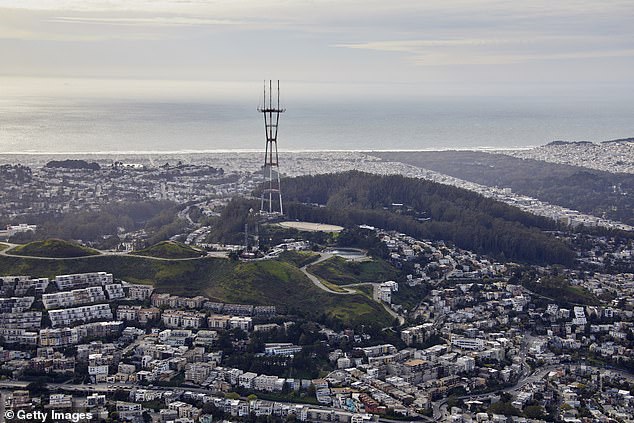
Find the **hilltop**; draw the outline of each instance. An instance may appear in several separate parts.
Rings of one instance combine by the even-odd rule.
[[[55,160],[47,162],[45,167],[50,168],[80,169],[91,170],[95,171],[101,168],[99,164],[95,162],[90,163],[84,160],[66,159],[67,160],[57,161]]]
[[[560,140],[556,140],[546,144],[547,148],[549,146],[573,145],[581,145],[594,144],[590,141],[570,141]]]
[[[58,239],[48,239],[50,240],[36,241],[15,247],[6,252],[9,254],[25,256],[40,257],[65,258],[70,258],[91,256],[100,255],[98,251],[81,245],[76,243]]]
[[[179,242],[171,241],[163,241],[146,248],[133,252],[130,254],[167,259],[178,259],[195,258],[203,256],[206,254],[205,252]]]
[[[332,258],[310,266],[309,268],[310,272],[332,283],[342,285],[371,282],[371,283],[382,282],[395,279],[400,275],[396,268],[385,261],[380,259],[358,262],[352,261],[348,261],[341,257],[332,257]]]

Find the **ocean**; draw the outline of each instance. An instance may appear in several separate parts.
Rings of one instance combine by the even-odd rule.
[[[334,150],[435,150],[458,149],[519,149],[542,145],[554,140],[583,140],[598,141],[634,136],[634,101],[613,102],[603,99],[465,96],[423,96],[402,98],[369,95],[352,97],[324,96],[314,99],[297,95],[284,100],[287,111],[280,118],[278,145],[279,151]],[[251,151],[263,149],[265,141],[263,118],[257,111],[258,94],[232,96],[226,93],[216,96],[159,96],[143,93],[121,96],[109,95],[65,93],[61,90],[54,93],[31,91],[27,94],[18,90],[8,90],[9,94],[0,95],[0,153],[58,153],[143,152]]]

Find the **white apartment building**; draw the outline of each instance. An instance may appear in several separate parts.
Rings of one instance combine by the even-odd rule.
[[[10,328],[6,328],[0,327],[0,338],[1,336],[6,344],[14,343],[26,345],[36,345],[38,336],[36,332],[28,331],[24,329]]]
[[[108,365],[96,365],[92,366],[88,365],[88,374],[90,375],[91,379],[98,383],[105,381],[108,375],[108,371],[109,367]]]
[[[105,406],[106,404],[106,395],[102,394],[93,393],[93,394],[87,396],[86,401],[86,407],[88,408],[92,408],[100,406]]]
[[[378,299],[388,304],[392,303],[391,302],[392,290],[388,287],[379,287],[378,290]]]
[[[291,356],[299,352],[301,352],[302,348],[301,346],[294,345],[290,343],[266,343],[265,346],[265,355],[270,355]]]
[[[106,301],[106,299],[103,288],[99,286],[93,286],[85,288],[46,294],[42,294],[42,301],[46,309],[50,310],[51,309],[71,307],[86,304],[94,304],[94,303]]]
[[[55,283],[59,290],[69,290],[75,288],[81,288],[91,286],[101,286],[113,283],[113,275],[105,272],[93,272],[91,273],[60,275],[55,277]]]
[[[231,317],[232,316],[214,314],[208,317],[208,327],[212,329],[226,329],[229,325],[229,321]]]
[[[254,389],[260,391],[264,391],[271,392],[276,391],[280,391],[284,388],[285,379],[275,376],[265,375],[258,375],[254,380]]]
[[[197,329],[201,327],[204,321],[205,316],[204,313],[191,311],[171,310],[165,310],[162,315],[162,320],[165,326],[172,328],[188,328]]]
[[[41,326],[42,316],[42,312],[38,311],[26,311],[24,312],[5,314],[0,314],[0,327],[5,328],[28,329],[39,329]]]
[[[247,372],[242,374],[238,377],[238,382],[239,386],[240,386],[247,389],[252,389],[254,386],[254,381],[257,376],[259,376],[255,373],[251,372]]]
[[[114,317],[110,308],[109,304],[96,304],[94,305],[83,306],[72,308],[53,310],[49,310],[49,317],[53,327],[71,326],[77,323],[84,323],[93,320],[113,320]]]
[[[122,306],[124,305],[118,307],[116,312],[118,320],[127,321],[138,321],[139,310],[141,309],[141,306]]]
[[[458,371],[463,372],[470,372],[474,370],[475,368],[475,359],[471,357],[465,356],[461,357],[459,357],[456,361],[456,366]]]
[[[218,334],[216,331],[206,330],[201,330],[197,332],[196,337],[193,343],[194,346],[212,346],[214,342],[218,339]]]
[[[585,313],[584,308],[579,306],[575,306],[573,310],[574,313],[573,324],[580,325],[584,325],[588,322],[587,321]]]
[[[105,286],[105,290],[109,300],[113,300],[125,298],[125,293],[123,288],[121,284],[108,284],[106,285]]]
[[[365,347],[361,349],[367,357],[372,357],[384,355],[389,354],[393,354],[397,352],[397,349],[391,344],[383,344],[381,345],[372,346],[368,347]]]
[[[33,303],[35,298],[31,296],[26,297],[20,297],[0,298],[0,313],[17,313],[22,312],[27,310],[31,307]]]
[[[477,350],[483,350],[485,345],[484,339],[474,338],[452,337],[451,342],[452,345],[462,349]]]
[[[144,301],[150,298],[154,290],[152,286],[147,285],[133,284],[134,285],[129,285],[124,288],[127,290],[127,297],[132,300]]]
[[[251,317],[239,316],[234,316],[229,319],[229,327],[232,329],[238,328],[243,330],[245,331],[249,331],[252,327],[252,319]]]
[[[29,276],[19,275],[21,276],[4,276],[0,277],[0,290],[5,296],[7,291],[13,291],[13,295],[20,296],[26,295],[30,289],[33,289],[36,294],[40,294],[44,292],[48,286],[49,280],[46,278],[33,279]]]

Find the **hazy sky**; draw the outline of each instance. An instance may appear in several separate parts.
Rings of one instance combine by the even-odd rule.
[[[188,81],[259,81],[268,77],[298,83],[313,81],[319,87],[342,84],[366,90],[374,84],[378,93],[449,94],[463,93],[480,95],[560,93],[564,95],[631,94],[634,82],[634,5],[632,1],[541,0],[517,1],[381,0],[208,0],[0,0],[0,75],[17,76],[118,79],[164,79]]]

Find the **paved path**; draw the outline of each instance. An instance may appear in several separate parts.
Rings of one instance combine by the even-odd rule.
[[[344,291],[335,291],[323,284],[319,278],[311,273],[307,271],[308,266],[314,265],[329,259],[333,257],[333,255],[328,253],[319,253],[320,257],[319,259],[300,268],[300,269],[309,279],[314,285],[323,290],[329,293],[339,295],[350,295],[359,293],[355,290],[346,288],[347,287],[339,287]]]
[[[402,325],[405,321],[404,317],[400,315],[393,310],[386,304],[379,299],[379,291],[380,283],[373,283],[369,282],[352,284],[343,286],[337,286],[343,291],[335,291],[323,284],[319,278],[308,271],[308,267],[320,263],[333,257],[333,254],[327,253],[320,253],[320,258],[316,261],[299,268],[315,286],[329,293],[337,295],[354,295],[360,293],[356,290],[350,288],[365,286],[373,286],[373,300],[380,304],[393,318],[398,319],[400,325]]]

